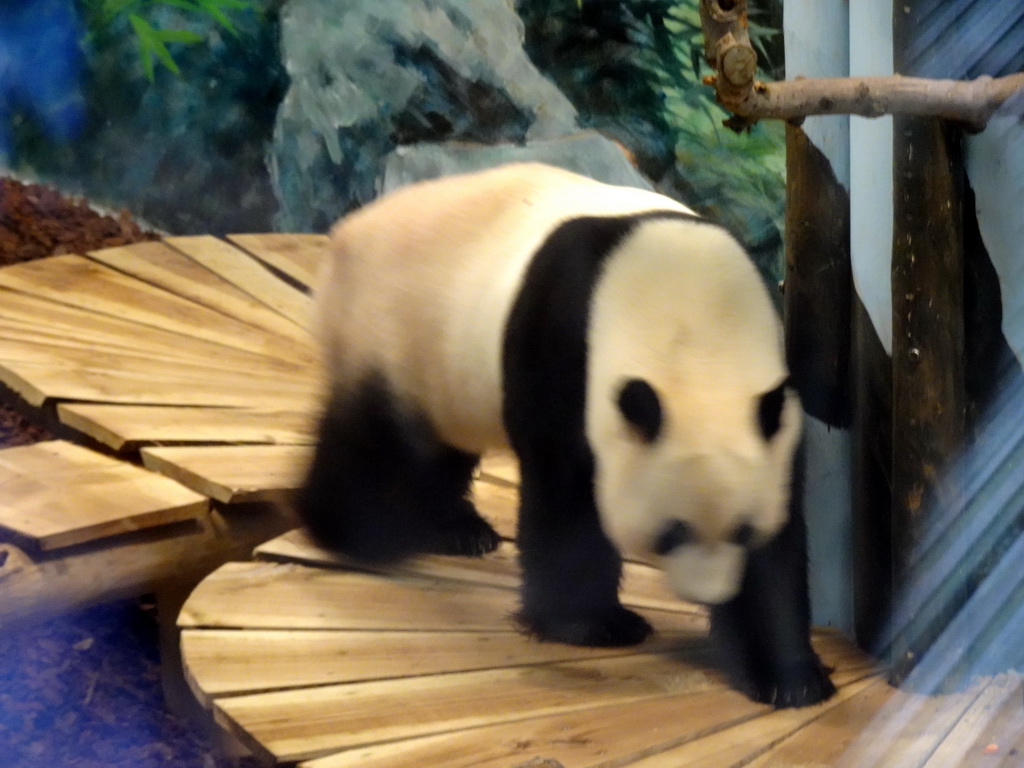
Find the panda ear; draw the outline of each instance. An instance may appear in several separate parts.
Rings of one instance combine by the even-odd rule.
[[[636,431],[645,443],[653,443],[659,436],[663,421],[662,409],[659,397],[651,385],[643,379],[630,379],[619,390],[617,405],[624,418]]]
[[[758,403],[758,422],[761,433],[766,441],[770,441],[781,428],[782,411],[785,403],[785,390],[790,384],[788,377],[776,388],[760,396]]]

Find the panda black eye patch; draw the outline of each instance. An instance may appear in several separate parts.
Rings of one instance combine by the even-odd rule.
[[[653,443],[659,435],[662,427],[663,417],[660,401],[657,394],[647,381],[640,379],[630,379],[620,389],[617,402],[620,411],[625,419],[638,433],[645,443]]]
[[[782,412],[785,400],[785,389],[789,383],[788,378],[774,389],[761,396],[758,403],[758,422],[761,433],[766,441],[770,441],[781,427]]]

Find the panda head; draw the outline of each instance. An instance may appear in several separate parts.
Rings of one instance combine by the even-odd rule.
[[[793,460],[801,428],[801,407],[789,381],[783,360],[780,323],[758,273],[738,244],[721,229],[697,221],[668,219],[642,224],[612,255],[595,289],[588,340],[590,362],[588,368],[587,434],[595,459],[595,492],[603,529],[621,552],[656,561],[665,571],[675,592],[685,599],[712,604],[727,601],[739,592],[749,551],[771,539],[787,521]]]

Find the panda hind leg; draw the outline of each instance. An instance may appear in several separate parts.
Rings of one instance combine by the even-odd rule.
[[[310,535],[319,545],[368,564],[389,564],[421,552],[479,555],[494,549],[501,539],[466,498],[477,458],[443,443],[425,417],[407,407],[396,398],[382,376],[372,375],[352,389],[334,388],[321,419],[313,459],[296,499],[297,510]]]
[[[480,456],[464,452],[448,445],[438,444],[436,453],[428,463],[432,475],[429,479],[428,496],[432,496],[432,516],[435,522],[431,543],[426,551],[437,554],[479,557],[496,549],[501,541],[500,536],[478,512],[469,498],[473,473]]]

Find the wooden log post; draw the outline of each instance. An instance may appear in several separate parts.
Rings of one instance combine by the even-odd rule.
[[[853,311],[852,378],[854,409],[852,428],[853,583],[854,637],[862,648],[873,651],[879,647],[893,604],[892,529],[892,367],[890,357],[879,338],[868,312],[859,299],[855,298]]]
[[[787,123],[786,132],[787,176],[784,305],[787,362],[808,413],[833,426],[847,427],[850,423],[849,370],[851,342],[851,313],[852,279],[850,260],[850,215],[849,196],[835,176],[827,158],[811,142],[801,127]]]
[[[943,473],[964,443],[966,403],[965,378],[963,203],[964,173],[961,130],[950,123],[933,118],[894,116],[894,218],[892,270],[893,336],[892,555],[896,591],[907,582],[910,559],[924,530],[926,506],[939,500],[945,504],[956,503],[956,489],[941,483]],[[916,28],[921,1],[907,0],[894,6],[894,53],[897,70],[904,66],[901,55]],[[893,679],[898,682],[913,665],[929,638],[910,634],[894,637],[890,653]]]

